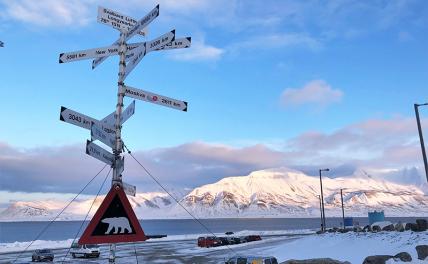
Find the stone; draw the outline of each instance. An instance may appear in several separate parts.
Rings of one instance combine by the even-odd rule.
[[[371,228],[371,226],[370,225],[366,225],[365,227],[364,225],[363,231],[367,231],[368,232],[372,231]]]
[[[428,255],[428,245],[418,245],[417,247],[416,245],[416,250],[418,255],[418,259],[423,260],[425,260]]]
[[[411,262],[412,260],[412,258],[410,254],[406,252],[401,252],[399,253],[394,256],[394,260],[399,260],[403,262]]]
[[[396,224],[394,228],[395,228],[395,231],[402,232],[405,230],[405,226],[400,222]]]
[[[392,224],[388,225],[387,225],[382,228],[382,231],[395,231],[394,225]]]
[[[319,258],[315,259],[299,260],[288,260],[284,262],[280,263],[283,264],[351,264],[350,262],[344,261],[344,262],[336,260],[329,258]]]
[[[381,230],[380,226],[377,225],[373,225],[371,229],[372,229],[372,232],[380,232]]]
[[[385,264],[389,259],[393,258],[393,256],[387,255],[375,255],[373,256],[369,256],[364,259],[363,264]]]
[[[406,223],[405,228],[405,230],[410,230],[416,232],[419,230],[418,225],[414,223]]]
[[[418,219],[417,218],[416,223],[418,227],[418,231],[426,231],[428,227],[428,225],[427,220],[423,219]]]

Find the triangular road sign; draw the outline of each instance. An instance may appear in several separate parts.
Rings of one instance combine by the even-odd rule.
[[[112,186],[112,187],[94,216],[78,242],[80,244],[95,244],[110,243],[131,242],[144,241],[147,239],[129,202],[121,186],[117,185]]]

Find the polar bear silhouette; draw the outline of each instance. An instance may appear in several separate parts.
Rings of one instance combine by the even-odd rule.
[[[102,223],[105,223],[109,225],[107,231],[106,230],[105,234],[110,234],[110,232],[114,229],[113,235],[114,234],[116,234],[125,233],[125,229],[130,233],[132,232],[132,228],[130,227],[129,220],[125,217],[114,217],[112,218],[106,218],[101,220]],[[120,229],[120,233],[119,231]]]

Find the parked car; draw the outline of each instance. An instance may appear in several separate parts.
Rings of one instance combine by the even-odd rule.
[[[220,242],[221,240],[221,245],[229,245],[230,243],[228,238],[226,237],[219,237]]]
[[[221,240],[218,238],[213,236],[211,237],[199,237],[198,240],[198,246],[201,247],[208,247],[206,248],[220,246],[221,244]]]
[[[35,261],[41,262],[39,261],[53,261],[54,257],[54,255],[50,249],[38,249],[34,251],[32,255],[32,259],[33,263]]]
[[[86,258],[94,257],[97,258],[100,256],[100,250],[98,245],[94,244],[82,245],[77,244],[79,243],[73,243],[71,247],[71,248],[70,252],[73,258],[81,257]]]
[[[246,242],[249,242],[262,240],[260,235],[250,235],[245,237]]]
[[[225,264],[278,264],[278,262],[276,258],[271,256],[267,257],[255,256],[237,256],[239,257],[234,257],[225,262]]]
[[[241,242],[239,238],[235,237],[228,237],[226,238],[230,241],[229,242],[230,245],[235,244],[240,244]]]

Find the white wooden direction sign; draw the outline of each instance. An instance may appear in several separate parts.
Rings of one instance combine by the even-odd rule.
[[[106,132],[106,133],[115,134],[114,126],[111,126],[107,124],[103,124],[98,121],[98,120],[88,116],[62,106],[61,107],[60,116],[60,120],[86,129],[91,130],[91,128],[92,122],[97,123],[98,123],[102,130]]]
[[[135,99],[122,113],[120,123],[121,125],[129,119],[135,112]],[[116,116],[116,112],[114,112],[112,113],[101,120],[102,123],[106,123],[109,127],[110,126],[114,127],[115,125],[116,119],[115,114]]]
[[[119,12],[106,8],[100,6],[99,5],[98,10],[97,22],[107,25],[111,26],[116,29],[122,31],[122,30],[127,31],[131,28],[137,24],[137,20],[129,16],[124,15]],[[147,28],[144,28],[144,29],[138,32],[138,34],[145,36],[147,35]]]
[[[105,144],[113,149],[115,148],[116,143],[116,139],[114,134],[107,133],[103,130],[101,126],[94,122],[92,122],[91,131],[91,139],[94,140],[98,140]]]
[[[92,142],[88,140],[87,142],[86,149],[86,154],[87,154],[111,166],[113,165],[114,159],[114,155],[101,147]]]
[[[164,45],[154,49],[156,51],[172,49],[189,48],[191,45],[191,37],[186,37],[184,38],[176,39],[173,41]],[[147,42],[140,42],[136,43],[131,43],[127,45],[127,49],[126,60],[127,62],[135,53],[135,51],[131,51],[134,49],[140,47],[140,46],[145,44]],[[146,55],[148,51],[146,50]],[[154,50],[149,50],[152,51]]]
[[[148,26],[159,14],[159,5],[158,5],[145,16],[136,23],[133,27],[128,30],[125,36],[125,42],[130,38]],[[107,56],[105,57],[98,58],[94,60],[93,59],[92,68],[92,69],[96,68],[99,64],[101,64],[104,60],[108,58]],[[120,39],[118,39],[111,45],[118,45]]]
[[[184,101],[179,100],[160,95],[150,92],[135,88],[127,86],[125,86],[124,89],[125,96],[131,97],[137,99],[148,102],[164,106],[183,111],[187,112],[188,103]]]
[[[191,37],[184,37],[186,38],[182,38],[176,39],[173,41],[169,43],[155,49],[156,51],[170,49],[189,48],[191,45]]]
[[[134,196],[135,198],[136,194],[136,186],[128,184],[129,183],[122,182],[122,186],[124,190],[124,192],[128,195]]]
[[[132,51],[126,52],[129,57],[129,62],[126,66],[123,79],[125,79],[129,74],[141,60],[145,55],[148,52],[155,50],[155,49],[165,45],[175,40],[175,30],[171,30],[171,31],[151,41],[145,43],[136,48],[131,50]]]
[[[59,63],[65,63],[80,60],[97,58],[101,57],[114,55],[118,54],[118,52],[119,46],[115,45],[112,46],[104,47],[77,51],[64,53],[61,53],[59,57]]]
[[[93,118],[80,113],[72,110],[62,106],[61,105],[60,120],[80,127],[90,130],[92,122],[98,122],[97,120]]]

